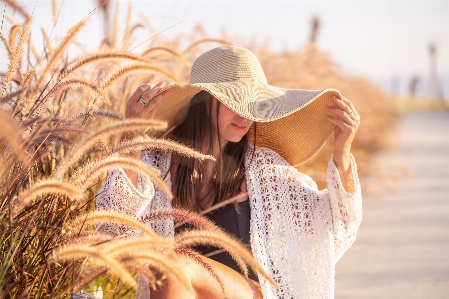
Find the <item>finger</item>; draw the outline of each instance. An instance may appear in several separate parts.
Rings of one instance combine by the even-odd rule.
[[[337,118],[342,119],[342,120],[350,125],[352,125],[352,124],[354,121],[349,114],[339,108],[330,106],[326,106],[326,113]]]
[[[351,111],[350,107],[339,98],[335,95],[333,93],[332,98],[333,102],[335,103],[337,107],[346,112],[349,114]]]
[[[359,115],[355,107],[352,102],[347,99],[343,97],[343,99],[342,99],[345,104],[349,106],[351,110],[356,117],[359,117]]]
[[[335,124],[341,129],[346,132],[350,132],[352,131],[352,127],[342,120],[338,118],[328,115],[326,115],[326,118],[330,121]]]
[[[168,90],[161,93],[150,100],[149,99],[148,103],[145,107],[143,113],[148,114],[154,110],[156,110],[159,105],[164,97],[165,95],[169,90]]]
[[[147,91],[152,88],[152,86],[147,84],[145,85],[143,85],[137,88],[134,93],[133,93],[129,99],[129,102],[137,102],[143,94]]]
[[[150,89],[146,90],[141,96],[144,100],[145,102],[149,103],[153,97],[157,96],[156,95],[163,86],[165,86],[165,82],[161,82],[159,83]]]

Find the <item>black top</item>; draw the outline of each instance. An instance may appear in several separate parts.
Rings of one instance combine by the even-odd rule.
[[[238,202],[239,212],[236,211],[234,204],[229,204],[219,209],[213,211],[204,215],[227,233],[237,238],[250,249],[250,210],[249,199],[241,202]],[[208,257],[229,267],[242,274],[241,270],[237,264],[227,252],[222,252]],[[206,255],[221,248],[206,246],[198,246],[194,248],[200,253]],[[248,277],[253,280],[258,281],[257,275],[250,269]]]

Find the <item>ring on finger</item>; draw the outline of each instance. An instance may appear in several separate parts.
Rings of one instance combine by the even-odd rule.
[[[140,103],[145,107],[147,105],[148,105],[149,102],[146,101],[142,98],[144,97],[140,97],[138,101]]]
[[[350,115],[354,114],[354,111],[350,110],[352,111],[347,115],[352,116]]]

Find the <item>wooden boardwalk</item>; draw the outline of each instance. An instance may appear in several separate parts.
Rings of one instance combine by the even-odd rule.
[[[394,164],[404,165],[410,175],[393,185],[391,179],[380,183],[381,190],[395,185],[394,192],[385,190],[375,195],[364,195],[362,224],[358,233],[356,242],[337,264],[335,299],[385,299],[395,298],[420,299],[449,298],[449,113],[445,112],[409,113],[400,121],[398,135],[398,149],[379,158],[378,165],[383,166]]]

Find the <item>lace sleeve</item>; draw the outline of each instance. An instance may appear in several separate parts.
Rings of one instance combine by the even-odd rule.
[[[331,157],[328,167],[327,176],[327,180],[328,190],[321,195],[329,200],[330,207],[332,214],[332,220],[335,248],[335,254],[336,262],[340,258],[347,249],[352,245],[356,238],[356,234],[360,225],[362,217],[362,202],[360,182],[359,182],[356,163],[354,158],[351,154],[351,160],[352,182],[351,182],[353,194],[346,192],[341,182],[339,173],[337,168]]]
[[[96,201],[96,206],[97,210],[113,210],[127,215],[137,219],[141,216],[145,209],[149,206],[154,195],[154,186],[148,178],[139,174],[138,177],[138,188],[136,188],[129,179],[123,169],[119,168],[116,168],[109,171],[105,182],[97,196]],[[139,232],[135,230],[131,230],[127,227],[122,225],[106,224],[96,228],[100,231],[112,235],[120,235],[125,234],[129,236],[134,236],[139,234]]]

